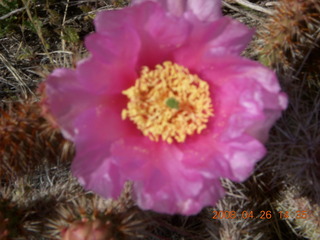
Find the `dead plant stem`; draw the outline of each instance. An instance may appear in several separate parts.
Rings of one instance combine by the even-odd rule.
[[[45,52],[51,64],[53,64],[54,63],[52,58],[48,52],[48,48],[45,40],[42,34],[41,28],[38,23],[39,22],[35,21],[31,14],[29,6],[30,0],[22,0],[22,1],[25,6],[28,17],[31,22],[34,26],[36,30],[38,36],[43,46]]]

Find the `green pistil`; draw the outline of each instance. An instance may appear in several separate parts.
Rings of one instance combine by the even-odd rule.
[[[178,111],[179,107],[179,102],[174,98],[168,98],[166,101],[166,105],[172,109],[177,109]]]

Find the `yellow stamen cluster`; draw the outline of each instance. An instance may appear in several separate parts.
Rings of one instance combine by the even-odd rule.
[[[187,135],[193,135],[195,132],[199,134],[206,127],[209,117],[213,115],[213,110],[208,83],[202,80],[196,75],[190,74],[187,68],[168,61],[162,64],[156,65],[155,69],[151,70],[147,67],[143,67],[141,73],[140,78],[136,79],[135,85],[122,92],[125,95],[129,98],[127,109],[122,110],[122,120],[128,118],[136,124],[138,129],[146,136],[147,136],[153,141],[159,141],[160,137],[164,141],[171,143],[175,140],[178,142],[184,142]]]

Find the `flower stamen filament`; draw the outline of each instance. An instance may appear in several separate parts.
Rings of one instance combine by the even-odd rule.
[[[200,134],[207,126],[210,117],[213,116],[213,110],[208,83],[202,80],[196,75],[190,74],[187,68],[171,62],[164,62],[162,65],[158,64],[153,71],[143,66],[140,77],[136,80],[135,85],[121,92],[129,98],[127,108],[122,110],[122,120],[128,118],[135,123],[138,129],[152,140],[158,142],[160,139],[170,144],[175,140],[180,143],[185,141],[187,135]]]

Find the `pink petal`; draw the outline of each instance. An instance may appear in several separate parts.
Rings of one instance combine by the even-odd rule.
[[[194,139],[194,135],[183,144],[177,144],[177,146],[184,155],[182,162],[189,168],[194,170],[206,177],[211,178],[228,178],[235,181],[242,181],[249,177],[253,170],[255,163],[263,158],[266,152],[265,148],[262,143],[261,143],[254,138],[246,134],[245,132],[237,137],[225,139],[227,137],[219,135],[218,136],[213,127],[209,127],[206,132],[200,135],[198,139]]]
[[[262,143],[251,137],[247,135],[242,135],[241,137],[230,140],[224,143],[224,148],[222,148],[220,153],[224,158],[224,162],[229,164],[228,170],[230,168],[232,172],[228,175],[224,175],[223,177],[235,181],[241,182],[247,179],[253,172],[254,167],[256,163],[264,157],[266,153],[266,150]]]
[[[198,1],[192,0],[152,0],[152,1],[161,3],[164,8],[173,15],[180,17],[184,15],[185,13],[190,12],[196,16],[199,20],[204,21],[212,21],[217,19],[222,16],[221,9],[221,0],[196,0]],[[135,5],[150,1],[151,0],[132,0],[131,5]]]
[[[216,38],[209,42],[209,54],[215,55],[226,54],[233,54],[237,55],[241,54],[251,40],[255,30],[250,29],[242,23],[232,19],[228,17],[223,17],[228,19],[228,23],[222,34],[221,34]]]
[[[80,150],[74,160],[71,169],[74,176],[77,177],[81,185],[85,187],[85,189],[93,191],[98,194],[106,198],[118,198],[121,193],[126,179],[122,177],[120,169],[114,164],[113,160],[105,155],[100,155],[107,146],[100,146],[100,147],[84,153]],[[87,160],[90,159],[90,161]]]
[[[147,66],[151,68],[160,63],[172,59],[172,51],[184,43],[189,33],[189,26],[185,20],[176,18],[166,14],[162,8],[157,4],[151,2],[147,2],[132,8],[133,9],[132,13],[136,22],[136,24],[143,47],[140,52],[140,60],[137,66]],[[153,13],[147,17],[144,17],[148,11]]]
[[[123,65],[125,61],[121,64],[115,63],[111,64],[107,64],[94,57],[90,57],[90,58],[83,60],[77,64],[76,74],[80,85],[92,92],[96,94],[100,94],[105,96],[107,94],[118,94],[122,95],[123,89],[126,89],[133,85],[137,77],[137,74],[135,70],[135,63]],[[124,68],[127,71],[123,71]]]
[[[132,122],[128,121],[123,121],[121,118],[121,111],[126,104],[126,100],[121,96],[119,97],[108,98],[106,102],[102,101],[95,106],[84,111],[80,114],[76,118],[73,123],[74,128],[76,133],[75,142],[80,149],[93,148],[101,143],[108,144],[112,144],[113,142],[123,138],[125,136],[141,133],[136,128]],[[102,151],[110,152],[110,146]]]
[[[190,197],[183,195],[179,191],[177,192],[174,185],[180,184],[180,187],[185,189],[185,193],[189,186],[190,182],[184,180],[183,178],[180,183],[176,183],[172,185],[165,185],[156,191],[152,192],[145,191],[141,182],[137,182],[134,186],[134,188],[136,195],[136,202],[142,209],[147,210],[151,209],[161,213],[174,214],[193,215],[199,213],[204,206],[211,206],[215,204],[219,199],[223,197],[224,191],[221,185],[220,180],[216,179],[212,180],[203,179],[202,187],[200,192],[196,196]],[[167,179],[163,179],[164,183],[168,183]]]
[[[102,11],[98,13],[94,21],[95,29],[96,33],[102,34],[110,36],[113,34],[120,35],[119,31],[120,32],[126,29],[130,29],[135,30],[135,21],[132,17],[132,14],[130,8],[124,8],[120,10],[114,10]],[[147,12],[144,15],[148,16]]]
[[[215,125],[220,126],[217,131],[222,132],[227,136],[234,136],[236,137],[249,129],[254,125],[256,130],[260,122],[261,131],[251,131],[252,136],[262,141],[266,140],[268,132],[271,126],[269,117],[273,115],[275,116],[270,118],[274,120],[280,116],[281,111],[285,109],[287,105],[286,98],[284,94],[280,92],[280,86],[274,73],[270,70],[255,62],[237,57],[227,57],[225,58],[213,59],[206,70],[203,70],[200,77],[207,80],[211,86],[215,112]],[[224,126],[229,126],[229,130],[224,129]]]
[[[122,107],[118,107],[124,104],[121,99],[114,99],[104,104],[98,105],[94,108],[89,109],[80,114],[79,115],[74,122],[74,127],[76,134],[75,138],[76,150],[76,156],[73,162],[72,167],[73,174],[79,178],[82,185],[83,185],[88,189],[92,190],[105,197],[116,197],[120,194],[125,178],[122,178],[118,167],[110,156],[110,148],[112,143],[125,136],[133,134],[137,134],[137,129],[129,122],[121,121],[121,115],[119,111]]]
[[[285,95],[280,92],[280,87],[274,73],[270,70],[255,62],[238,57],[229,56],[222,58],[207,58],[207,62],[199,62],[199,76],[210,84],[211,94],[213,101],[215,116],[211,118],[206,128],[200,135],[189,137],[184,144],[178,146],[185,155],[183,161],[191,167],[208,176],[217,177],[216,172],[222,177],[228,178],[237,181],[243,181],[251,174],[255,163],[265,155],[266,151],[262,143],[267,140],[269,131],[274,122],[281,116],[281,111],[287,107],[287,99]],[[215,168],[217,171],[210,171]]]
[[[140,71],[140,66],[147,66],[152,67],[155,65],[171,58],[172,54],[172,50],[183,43],[188,35],[189,31],[188,23],[183,19],[179,19],[175,17],[167,15],[165,11],[161,8],[159,4],[151,1],[148,1],[139,5],[119,11],[111,11],[101,12],[97,17],[95,23],[97,31],[96,36],[87,39],[87,46],[95,55],[106,58],[105,56],[111,56],[109,61],[118,60],[120,65],[123,61],[124,68],[128,59],[132,59],[137,60],[132,56],[139,56],[138,66],[136,70]],[[119,46],[124,47],[123,52],[128,52],[133,54],[128,56],[119,58],[117,54],[110,54],[110,49],[114,49],[117,52],[122,52],[122,50],[118,50]],[[138,49],[138,42],[140,47],[139,55],[135,54],[134,49]],[[112,24],[104,24],[107,22],[112,22]],[[124,40],[122,36],[128,36]],[[111,37],[110,33],[116,35]],[[133,28],[135,32],[131,33]],[[133,50],[129,49],[133,46]],[[132,66],[130,61],[129,66]],[[138,40],[136,39],[138,35]]]
[[[183,15],[186,9],[187,4],[186,0],[132,0],[131,3],[132,6],[141,4],[145,2],[151,2],[149,1],[160,3],[163,8],[167,11],[171,13],[172,15],[180,17]]]
[[[172,17],[167,15],[161,8],[156,5],[157,7],[153,9],[153,14],[149,18],[145,24],[145,30],[154,38],[158,45],[162,48],[174,47],[175,48],[183,43],[188,35],[191,26],[184,19]]]
[[[185,40],[188,29],[188,24],[184,19],[180,19],[172,16],[168,16],[165,11],[161,8],[159,4],[151,1],[147,1],[142,4],[129,8],[124,9],[120,11],[106,11],[99,13],[95,21],[96,33],[105,35],[109,38],[113,35],[119,36],[119,41],[122,35],[132,29],[143,39],[144,34],[150,34],[161,46],[163,44],[176,46]],[[104,24],[107,22],[111,24]],[[129,46],[130,42],[128,42]]]
[[[187,3],[187,9],[191,11],[194,15],[198,17],[199,20],[204,21],[213,21],[218,19],[222,17],[221,6],[221,0],[198,0],[196,1],[192,0],[188,0]],[[171,0],[171,2],[173,1],[175,0]]]
[[[86,37],[85,44],[88,49],[93,55],[96,58],[103,63],[108,64],[118,64],[124,67],[127,65],[130,67],[136,63],[138,56],[137,54],[140,50],[140,46],[141,44],[138,36],[135,31],[128,27],[122,29],[122,31],[117,34],[109,35],[108,36],[101,34],[97,33],[93,33]]]
[[[123,174],[129,179],[134,181],[134,187],[138,204],[144,209],[151,209],[166,213],[196,214],[204,205],[212,205],[221,195],[217,194],[217,189],[219,189],[218,193],[223,194],[220,184],[216,184],[214,194],[211,192],[210,188],[203,188],[207,181],[213,182],[218,180],[207,180],[197,171],[189,168],[181,161],[184,155],[174,144],[170,145],[161,142],[157,143],[151,141],[145,138],[140,138],[136,137],[123,139],[113,144],[112,149],[112,155],[121,169]],[[197,199],[200,194],[207,197]],[[192,200],[196,198],[196,202]]]
[[[199,69],[207,57],[216,57],[230,55],[239,55],[245,48],[252,37],[253,31],[249,29],[243,24],[227,17],[223,17],[218,20],[210,23],[197,22],[185,44],[174,53],[174,61],[192,70],[196,68]]]
[[[94,105],[96,100],[97,100],[97,96],[89,91],[78,84],[76,74],[73,70],[65,69],[57,69],[47,78],[45,91],[47,98],[46,103],[51,112],[54,116],[60,127],[65,137],[70,140],[74,139],[75,132],[74,131],[73,122],[77,115],[79,114],[90,106]]]

